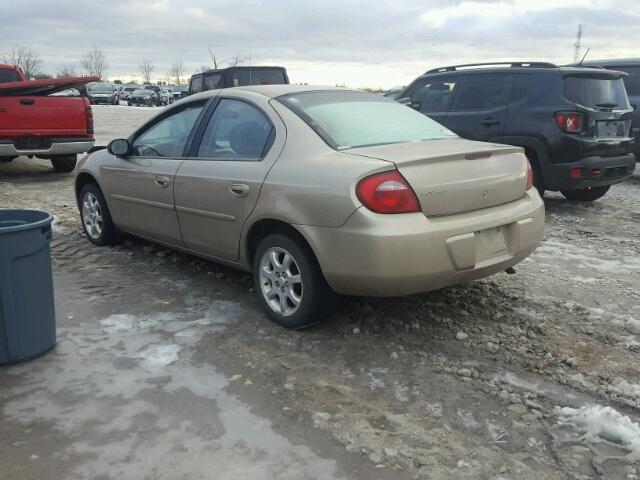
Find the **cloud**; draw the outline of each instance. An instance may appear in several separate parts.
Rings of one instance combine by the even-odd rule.
[[[62,64],[77,62],[82,54],[94,45],[104,50],[108,56],[110,76],[127,78],[138,73],[138,65],[147,58],[155,63],[157,76],[166,76],[172,62],[182,59],[189,74],[210,62],[208,47],[212,45],[219,60],[250,54],[254,64],[282,64],[290,69],[292,81],[314,83],[348,83],[352,85],[388,86],[406,83],[428,68],[447,64],[510,59],[546,60],[563,63],[571,61],[577,23],[585,23],[584,46],[592,48],[592,57],[633,56],[640,41],[640,3],[636,0],[341,0],[155,0],[112,0],[105,2],[74,0],[23,0],[3,4],[3,20],[0,29],[0,47],[15,42],[28,43],[42,55],[46,69],[54,73]]]

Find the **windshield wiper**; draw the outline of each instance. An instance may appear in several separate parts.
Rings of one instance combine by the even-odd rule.
[[[613,109],[619,106],[617,105],[619,104],[611,103],[601,103],[594,105],[599,108],[609,109]]]

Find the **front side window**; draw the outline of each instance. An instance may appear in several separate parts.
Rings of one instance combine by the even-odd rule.
[[[454,133],[435,121],[420,113],[399,103],[379,95],[349,90],[330,90],[326,91],[311,91],[285,95],[277,98],[282,103],[295,112],[331,146],[337,149],[344,149],[387,144],[414,142],[455,137]]]
[[[502,74],[482,74],[478,75],[470,75],[466,76],[455,98],[452,110],[462,111],[467,110],[487,110],[506,105],[508,92],[509,76]]]
[[[181,157],[192,129],[203,107],[203,104],[196,104],[187,107],[162,119],[147,130],[143,134],[136,138],[133,144],[133,155],[137,156],[152,157]]]
[[[269,119],[257,108],[245,102],[228,99],[222,99],[216,108],[207,126],[197,153],[198,157],[221,159],[240,159],[259,160],[265,156],[269,141],[272,136],[273,126]]]
[[[436,112],[443,112],[447,111],[453,97],[458,79],[457,77],[444,78],[440,77],[438,78],[431,78],[419,80],[411,94],[410,100],[413,108],[423,113]]]

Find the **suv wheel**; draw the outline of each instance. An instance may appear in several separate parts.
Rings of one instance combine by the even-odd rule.
[[[88,183],[82,188],[79,199],[81,221],[83,228],[88,240],[92,243],[99,246],[110,245],[116,242],[117,237],[115,228],[112,222],[110,214],[103,195],[99,187],[94,183]]]
[[[270,234],[260,242],[254,255],[253,268],[255,287],[268,317],[273,321],[287,328],[296,329],[306,328],[320,322],[334,303],[335,295],[324,279],[313,253],[304,245],[290,237],[282,234]]]
[[[74,153],[73,155],[67,155],[50,158],[55,172],[61,173],[65,173],[73,171],[76,165],[77,157]]]
[[[581,189],[573,190],[561,190],[561,192],[568,200],[581,201],[585,202],[597,200],[607,193],[611,186],[600,186],[598,187],[590,187]]]

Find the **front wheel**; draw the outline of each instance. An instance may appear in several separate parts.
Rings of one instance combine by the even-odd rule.
[[[572,190],[561,190],[561,193],[569,200],[586,202],[590,202],[599,199],[609,191],[610,186],[600,186],[596,187],[589,187],[580,189]]]
[[[335,299],[335,294],[327,284],[314,256],[307,246],[289,236],[280,233],[268,235],[259,243],[254,257],[253,266],[255,288],[268,317],[273,321],[287,328],[298,329],[309,327],[320,322],[333,306]]]
[[[67,155],[51,158],[52,165],[55,172],[61,173],[65,173],[73,171],[76,165],[77,157],[74,153],[73,155]]]
[[[115,243],[117,239],[116,231],[111,219],[110,213],[103,195],[99,187],[94,183],[88,183],[82,189],[80,195],[80,212],[83,229],[89,241],[97,246],[111,245]]]

